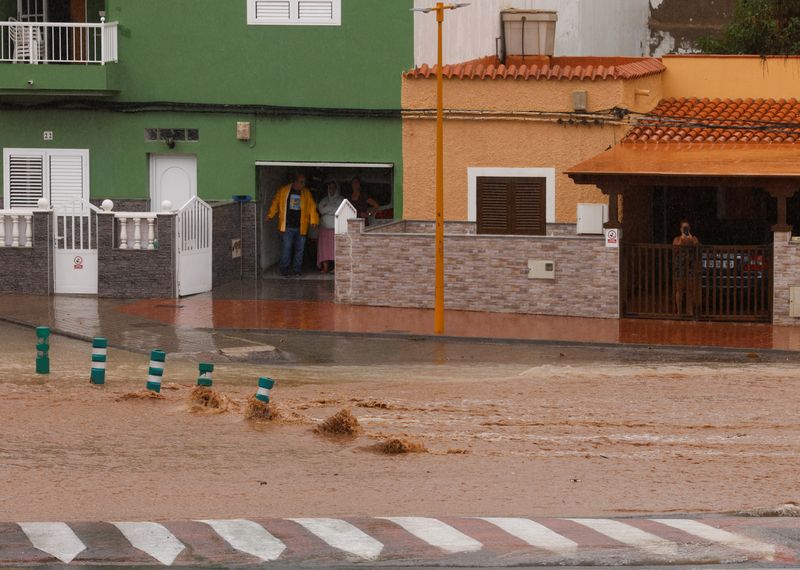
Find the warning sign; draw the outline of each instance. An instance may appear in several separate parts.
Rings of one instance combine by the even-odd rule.
[[[619,229],[610,228],[605,230],[605,243],[606,247],[613,248],[619,248]]]
[[[82,270],[84,266],[83,265],[83,258],[80,256],[76,256],[74,259],[74,269],[77,270]]]

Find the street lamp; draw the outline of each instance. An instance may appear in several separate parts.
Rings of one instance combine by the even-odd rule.
[[[424,13],[436,12],[438,31],[437,68],[437,117],[436,150],[436,212],[435,221],[436,225],[435,250],[435,303],[434,308],[435,324],[434,328],[435,334],[444,334],[444,218],[443,213],[444,201],[443,188],[444,184],[443,163],[443,62],[443,23],[445,10],[453,10],[470,5],[466,3],[458,3],[448,4],[438,1],[435,6],[427,8],[415,8],[411,10]]]

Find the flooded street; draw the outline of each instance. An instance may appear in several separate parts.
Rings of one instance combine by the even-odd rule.
[[[89,344],[53,336],[51,374],[45,378],[34,375],[32,330],[2,325],[7,348],[0,357],[0,413],[3,435],[0,441],[0,519],[5,520],[121,520],[324,515],[415,515],[594,516],[684,512],[715,513],[770,507],[800,499],[797,466],[800,462],[800,389],[795,364],[732,356],[742,362],[677,362],[674,356],[652,365],[645,356],[624,363],[573,357],[569,351],[488,345],[470,357],[420,347],[425,356],[404,364],[393,359],[369,358],[359,366],[354,358],[336,366],[300,358],[275,363],[217,362],[213,387],[232,401],[225,413],[193,413],[187,399],[197,376],[197,360],[186,356],[167,359],[162,400],[118,400],[145,387],[148,355],[110,349],[106,386],[89,385]],[[258,424],[245,420],[242,409],[264,374],[278,381],[272,395],[284,421]],[[348,407],[365,430],[354,439],[330,439],[312,433],[316,423]],[[374,445],[389,436],[423,443],[428,452],[389,456],[377,452]]]

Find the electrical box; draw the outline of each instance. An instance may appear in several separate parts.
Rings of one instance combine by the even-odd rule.
[[[237,140],[242,141],[249,141],[251,137],[251,126],[250,122],[237,122]]]
[[[529,272],[528,279],[544,279],[551,280],[555,279],[555,264],[553,261],[535,260],[529,260],[528,263]]]
[[[575,112],[584,112],[588,111],[588,92],[584,90],[577,91],[573,91],[572,95],[573,101],[573,108]]]
[[[790,287],[789,314],[790,317],[800,317],[800,287]]]
[[[608,206],[604,204],[595,204],[579,203],[577,206],[577,228],[576,233],[580,235],[602,235],[604,223],[609,221]]]

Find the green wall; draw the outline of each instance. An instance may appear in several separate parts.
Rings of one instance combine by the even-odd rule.
[[[198,193],[205,199],[227,199],[236,194],[255,194],[257,161],[382,162],[395,164],[396,206],[401,205],[402,171],[401,165],[402,149],[399,121],[392,119],[345,119],[327,118],[259,119],[246,115],[207,115],[180,113],[121,114],[104,112],[20,111],[12,113],[5,112],[0,115],[3,127],[0,133],[0,148],[86,148],[90,149],[91,193],[93,198],[149,199],[149,153],[168,154],[195,154],[198,158]],[[144,129],[153,128],[199,128],[200,142],[178,142],[172,151],[163,142],[145,142]],[[249,142],[236,141],[236,121],[251,121],[253,136]],[[46,143],[41,140],[44,130],[54,130],[54,141]]]

